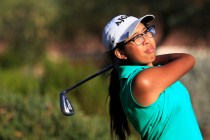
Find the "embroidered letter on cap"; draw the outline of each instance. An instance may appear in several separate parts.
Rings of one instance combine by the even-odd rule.
[[[124,23],[124,19],[125,19],[129,16],[123,15],[118,19],[118,21],[114,22],[119,26],[123,21]]]

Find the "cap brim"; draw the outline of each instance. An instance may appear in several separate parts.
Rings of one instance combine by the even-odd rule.
[[[147,23],[151,21],[155,18],[153,15],[146,15],[144,16],[139,19],[141,23]]]
[[[131,25],[128,29],[129,33],[129,36],[131,36],[139,23],[141,23],[145,24],[151,21],[155,18],[153,15],[146,15],[142,17],[137,20],[133,23]]]

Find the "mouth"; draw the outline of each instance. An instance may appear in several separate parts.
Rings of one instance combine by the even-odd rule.
[[[150,54],[155,52],[155,51],[154,47],[150,46],[152,47],[148,47],[145,52],[145,53]]]

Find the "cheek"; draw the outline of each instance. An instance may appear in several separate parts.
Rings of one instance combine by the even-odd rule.
[[[143,60],[145,56],[143,52],[144,52],[143,48],[137,48],[137,46],[132,47],[134,46],[130,47],[128,47],[130,48],[126,50],[126,54],[127,58],[133,62],[139,62]]]
[[[155,50],[156,48],[156,42],[154,38],[150,38],[149,44],[154,47]]]

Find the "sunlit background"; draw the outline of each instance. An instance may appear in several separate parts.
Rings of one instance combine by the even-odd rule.
[[[102,44],[101,36],[103,28],[108,21],[115,16],[121,14],[132,15],[137,17],[141,17],[145,14],[153,14],[156,18],[154,22],[156,26],[157,34],[155,38],[158,46],[157,53],[187,52],[192,54],[196,57],[197,63],[193,70],[181,79],[190,91],[193,104],[201,130],[205,140],[210,140],[210,61],[210,2],[207,0],[164,0],[160,1],[154,0],[118,0],[114,1],[110,0],[44,0],[40,1],[36,0],[1,0],[0,7],[0,140],[63,140],[110,140],[107,94],[109,82],[109,72],[94,79],[71,91],[68,96],[75,109],[75,116],[67,117],[61,114],[59,104],[59,93],[63,90],[75,84],[81,80],[93,74],[108,65],[104,48]],[[139,137],[134,130],[131,140],[137,140]]]

